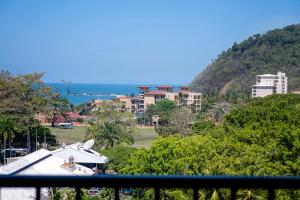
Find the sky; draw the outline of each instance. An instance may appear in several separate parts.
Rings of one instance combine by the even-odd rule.
[[[292,24],[300,23],[300,0],[253,0],[249,1],[233,0],[169,0],[142,0],[121,0],[117,1],[91,0],[0,0],[0,69],[4,69],[16,74],[39,72],[45,72],[44,81],[51,82],[70,81],[74,83],[158,84],[187,84],[223,51],[231,47],[234,42],[240,42],[252,35]]]

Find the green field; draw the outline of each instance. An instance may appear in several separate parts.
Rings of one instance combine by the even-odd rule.
[[[87,127],[75,127],[72,129],[65,129],[49,127],[51,131],[51,133],[57,137],[59,144],[60,144],[64,143],[69,144],[77,142],[82,142],[84,139],[85,133],[87,129]],[[146,128],[136,127],[134,137],[135,141],[133,145],[133,146],[137,148],[146,148],[150,146],[155,138],[157,137],[157,133],[155,132],[153,128]]]
[[[78,126],[71,129],[63,129],[55,127],[49,127],[52,134],[56,136],[57,139],[59,144],[65,143],[67,144],[71,144],[77,142],[82,142],[84,139],[85,133],[87,129],[87,127],[83,126],[82,127]]]
[[[139,127],[135,129],[134,143],[133,146],[137,148],[149,148],[153,141],[158,135],[152,127],[150,128],[143,128]]]

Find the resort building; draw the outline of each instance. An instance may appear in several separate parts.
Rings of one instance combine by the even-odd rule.
[[[132,107],[132,105],[131,98],[127,96],[121,96],[117,98],[120,102],[121,103],[121,107],[120,110],[123,111],[131,111]]]
[[[285,74],[286,73],[278,72],[277,75],[269,74],[257,75],[256,78],[256,84],[252,86],[252,98],[259,97],[263,97],[274,94],[285,94],[287,93],[288,83],[288,79]]]
[[[129,111],[137,115],[142,114],[146,110],[149,105],[157,103],[163,99],[168,99],[175,102],[179,107],[186,106],[194,113],[198,113],[201,109],[201,98],[202,94],[198,93],[192,92],[189,87],[185,86],[180,87],[179,90],[175,91],[173,86],[157,86],[155,90],[150,90],[150,86],[139,86],[140,94],[136,96],[132,97],[128,97],[126,96],[117,98],[121,102],[123,110]]]

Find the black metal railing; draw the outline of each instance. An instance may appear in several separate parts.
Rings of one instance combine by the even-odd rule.
[[[277,189],[300,189],[300,177],[291,176],[281,177],[273,177],[269,176],[265,177],[247,176],[124,176],[116,175],[110,176],[106,175],[98,176],[22,176],[0,175],[0,187],[32,187],[36,188],[36,199],[41,199],[41,188],[48,187],[46,188],[55,187],[68,187],[75,188],[77,200],[81,199],[81,188],[94,187],[106,187],[113,188],[115,191],[114,199],[119,199],[120,195],[119,194],[120,189],[125,188],[154,188],[155,192],[155,199],[160,199],[160,190],[168,188],[181,188],[185,189],[189,188],[193,190],[193,198],[194,200],[198,199],[198,193],[199,189],[223,188],[227,188],[231,190],[231,200],[236,199],[236,193],[238,189],[264,189],[268,191],[268,199],[274,199],[275,191]]]

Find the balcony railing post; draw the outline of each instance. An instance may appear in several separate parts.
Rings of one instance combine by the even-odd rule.
[[[36,199],[39,200],[41,199],[41,188],[40,187],[36,187]]]
[[[76,200],[81,200],[81,188],[80,187],[76,187],[75,192],[76,190]]]
[[[275,198],[275,193],[274,189],[269,189],[268,192],[268,200],[274,200]]]
[[[116,187],[114,189],[115,196],[114,194],[115,200],[119,200],[120,199],[119,196],[119,189],[120,188]]]
[[[198,192],[198,188],[193,188],[193,200],[198,200],[199,198]]]
[[[231,200],[236,200],[236,196],[237,190],[236,188],[231,188]]]
[[[154,188],[155,192],[155,200],[160,200],[160,188],[156,187]]]

